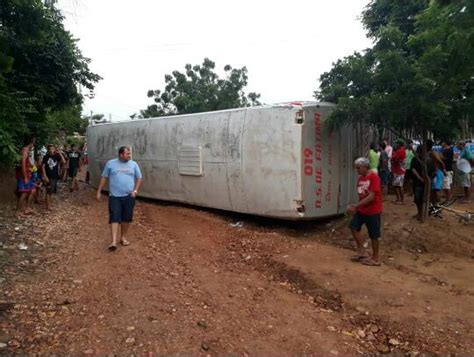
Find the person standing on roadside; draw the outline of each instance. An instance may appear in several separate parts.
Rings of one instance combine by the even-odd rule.
[[[34,188],[34,183],[31,178],[32,176],[32,166],[30,160],[30,152],[33,148],[36,141],[36,138],[27,138],[24,143],[25,144],[21,150],[20,154],[21,156],[20,162],[16,169],[17,189],[17,195],[18,199],[17,202],[16,215],[19,216],[31,214],[32,212],[29,207],[30,201],[30,197]]]
[[[471,153],[465,142],[458,142],[457,147],[461,152],[459,159],[457,162],[457,173],[459,184],[464,190],[464,197],[459,201],[462,203],[470,203],[470,195],[471,181],[470,174],[472,170],[473,155]]]
[[[418,145],[415,158],[412,161],[410,167],[412,175],[412,186],[413,190],[414,202],[417,208],[417,214],[412,217],[420,221],[422,220],[423,206],[425,187],[426,182],[425,177],[423,173],[423,163],[422,159],[423,153],[423,149],[422,145]],[[434,165],[430,162],[427,166],[428,173],[428,178],[432,177],[434,173]]]
[[[385,145],[385,150],[388,156],[389,161],[388,162],[388,166],[390,174],[391,172],[391,161],[393,153],[393,148],[390,144],[388,138],[384,138],[383,141]]]
[[[101,179],[95,196],[99,202],[101,198],[101,192],[108,180],[109,182],[109,222],[111,230],[112,242],[108,248],[111,251],[115,251],[117,247],[118,229],[120,225],[120,242],[124,247],[130,244],[126,238],[128,233],[129,225],[133,220],[133,214],[135,203],[135,199],[143,181],[141,170],[136,162],[132,160],[131,148],[127,146],[123,146],[119,148],[119,158],[110,160],[106,164],[102,172]]]
[[[57,193],[57,189],[58,181],[60,178],[60,165],[67,163],[64,157],[60,151],[58,151],[54,145],[50,144],[47,148],[48,150],[47,154],[43,157],[42,164],[42,174],[43,180],[46,185],[46,209],[49,210],[51,209],[52,195]]]
[[[451,198],[451,188],[453,180],[453,171],[454,151],[452,146],[450,142],[446,141],[443,144],[442,157],[444,164],[445,171],[446,173],[443,180],[443,189],[444,193],[445,201],[449,201]]]
[[[353,213],[353,217],[349,226],[354,239],[357,245],[357,255],[351,258],[352,261],[361,263],[370,266],[380,266],[379,253],[379,240],[381,233],[382,194],[380,180],[379,176],[369,169],[369,160],[366,158],[358,158],[355,162],[356,169],[359,176],[357,184],[357,190],[359,198],[359,203],[348,205],[348,212]],[[371,243],[373,252],[373,256],[369,257],[364,247],[365,240],[362,236],[361,229],[364,224],[366,225]]]
[[[378,171],[380,156],[378,149],[375,143],[371,143],[369,152],[368,156],[369,160],[369,165],[370,170],[377,174],[378,174]]]
[[[400,204],[404,204],[404,181],[405,171],[404,164],[406,157],[406,152],[403,139],[397,139],[396,144],[395,151],[393,152],[391,161],[392,165],[392,172],[393,178],[392,184],[394,188],[396,195],[396,201],[393,203]]]
[[[77,175],[79,171],[80,173],[82,166],[81,157],[81,153],[76,149],[76,145],[72,143],[71,148],[71,150],[67,152],[67,155],[69,164],[68,173],[71,180],[70,192],[73,192],[74,189],[79,189],[78,181],[77,180]]]
[[[382,194],[385,201],[385,196],[387,195],[388,191],[388,187],[390,178],[389,161],[389,157],[386,151],[386,146],[385,142],[381,142],[380,147],[381,147],[380,154],[379,163],[379,167],[378,171],[381,182],[382,188]]]

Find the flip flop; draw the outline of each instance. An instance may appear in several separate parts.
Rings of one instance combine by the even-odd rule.
[[[355,255],[351,257],[351,261],[354,262],[361,262],[361,261],[369,258],[369,256],[365,255]]]
[[[370,266],[381,266],[381,263],[373,260],[374,259],[369,258],[369,259],[362,260],[360,261],[363,265]]]
[[[124,239],[121,239],[120,243],[122,246],[126,246],[130,245],[130,242]]]
[[[109,244],[108,250],[112,252],[116,250],[117,249],[117,245],[115,244],[111,244],[110,246]]]

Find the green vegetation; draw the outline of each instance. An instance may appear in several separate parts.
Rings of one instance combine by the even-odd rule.
[[[400,135],[404,132],[409,132],[420,138],[426,138],[429,133],[440,139],[469,135],[468,127],[474,127],[474,60],[474,5],[472,0],[440,1],[416,0],[405,1],[385,0],[373,0],[364,11],[362,20],[370,38],[374,41],[374,46],[363,53],[356,53],[336,62],[331,70],[320,77],[320,90],[314,93],[317,98],[337,103],[338,107],[331,119],[334,126],[349,122],[360,122],[395,131]]]
[[[0,5],[0,154],[0,163],[11,165],[17,158],[18,149],[26,136],[36,136],[42,143],[50,139],[58,129],[70,134],[77,132],[83,133],[88,123],[80,118],[82,101],[83,99],[77,87],[82,86],[92,91],[96,82],[101,78],[88,69],[89,60],[83,57],[70,33],[64,29],[62,15],[53,7],[46,6],[39,0],[1,0]]]
[[[165,76],[166,85],[164,90],[149,90],[147,96],[154,99],[154,104],[148,106],[147,109],[141,111],[140,117],[145,118],[166,115],[192,113],[219,110],[256,105],[260,104],[258,100],[260,94],[253,93],[245,94],[243,90],[247,84],[248,79],[246,66],[240,69],[233,69],[229,64],[224,67],[226,78],[222,80],[215,72],[215,62],[205,58],[202,65],[196,65],[186,64],[184,74],[177,70]]]

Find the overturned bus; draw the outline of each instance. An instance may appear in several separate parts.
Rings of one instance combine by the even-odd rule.
[[[319,218],[337,215],[345,212],[347,205],[355,199],[355,185],[356,177],[352,163],[356,155],[356,142],[351,127],[346,127],[338,131],[330,132],[324,122],[335,105],[327,103],[307,102],[294,102],[282,104],[135,120],[89,126],[87,134],[89,163],[89,170],[93,185],[98,185],[102,168],[109,159],[116,158],[119,147],[125,145],[132,147],[133,158],[140,165],[144,178],[144,183],[139,196],[270,217],[294,220]]]

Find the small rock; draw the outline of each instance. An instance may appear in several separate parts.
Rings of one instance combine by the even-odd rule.
[[[201,344],[201,349],[204,351],[209,351],[210,348],[208,344],[204,343]]]
[[[363,330],[359,329],[357,331],[357,335],[361,338],[365,338],[366,336],[365,332]]]
[[[380,344],[376,346],[377,350],[381,353],[385,354],[390,352],[390,348],[387,346],[383,344]]]
[[[7,344],[3,343],[0,343],[0,348],[3,348],[7,347]]]
[[[134,331],[135,329],[135,327],[133,326],[129,326],[128,328],[127,326],[127,331]]]
[[[92,355],[94,352],[94,350],[90,349],[87,350],[86,351],[85,349],[84,354],[88,355]]]
[[[197,326],[201,327],[202,328],[207,328],[207,325],[205,321],[203,320],[201,320],[197,322]]]
[[[76,284],[82,284],[82,280],[73,280],[73,283]]]
[[[135,343],[135,338],[131,337],[127,338],[125,342],[128,344],[132,344]]]
[[[72,304],[72,300],[69,298],[62,298],[64,299],[59,299],[57,303],[57,305],[68,305]]]
[[[303,292],[302,290],[298,290],[297,292],[300,296]]]
[[[401,343],[396,339],[393,338],[389,339],[389,344],[394,345],[392,346],[397,346]]]
[[[378,326],[376,325],[371,325],[370,330],[372,333],[377,333],[379,330]]]
[[[338,331],[337,330],[335,327],[331,326],[327,326],[327,329],[332,332]]]
[[[336,350],[331,350],[330,353],[334,355],[338,355],[340,353]]]
[[[8,346],[16,348],[18,348],[22,345],[16,340],[12,340],[8,342]]]

